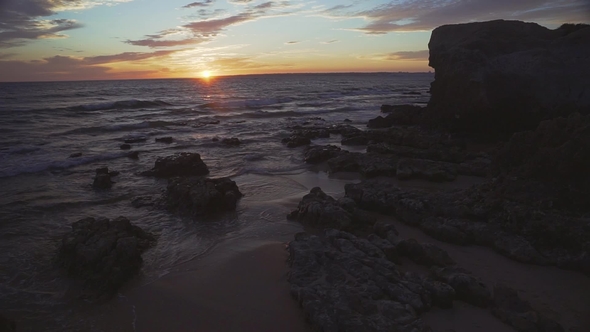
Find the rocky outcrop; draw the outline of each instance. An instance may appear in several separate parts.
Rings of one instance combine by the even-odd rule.
[[[99,189],[107,189],[111,188],[113,183],[114,183],[111,178],[118,175],[120,173],[116,171],[109,171],[108,167],[101,167],[96,169],[96,172],[95,177],[93,181],[93,187]]]
[[[339,155],[341,151],[339,147],[332,145],[328,145],[324,146],[314,146],[307,149],[304,155],[304,159],[306,163],[314,164],[326,161]]]
[[[497,180],[490,183],[463,190],[431,193],[414,190],[402,190],[389,184],[376,181],[367,181],[357,184],[345,185],[346,197],[353,199],[360,208],[395,215],[401,222],[418,227],[431,236],[443,241],[463,245],[476,244],[490,247],[502,254],[517,261],[543,265],[550,264],[569,269],[579,270],[590,275],[590,248],[586,239],[590,236],[587,218],[574,216],[538,205],[538,201],[527,199],[516,200],[517,197],[504,196],[502,189],[507,193],[514,192],[513,188],[522,188],[523,182],[517,181],[513,185],[510,180]],[[528,188],[534,195],[534,188]]]
[[[534,23],[498,20],[494,21],[440,26],[432,32],[429,44],[430,55],[428,64],[435,69],[435,80],[431,85],[431,97],[424,120],[432,125],[469,133],[497,135],[535,128],[540,121],[577,111],[590,112],[590,42],[590,27],[581,26],[551,30]]]
[[[165,143],[166,144],[170,144],[174,142],[174,141],[173,137],[167,136],[168,137],[155,138],[155,142]]]
[[[208,167],[206,165],[201,159],[199,153],[188,153],[184,152],[169,156],[157,158],[153,169],[142,173],[144,175],[149,175],[159,177],[192,176],[198,176],[205,175],[209,173]]]
[[[238,200],[243,196],[235,182],[228,178],[208,179],[210,178],[174,178],[169,180],[165,197],[166,207],[170,210],[183,214],[193,216],[201,216],[220,212],[235,211]]]
[[[225,138],[221,140],[221,143],[228,146],[237,146],[241,145],[241,141],[237,138],[235,137],[231,137],[233,138]]]
[[[394,126],[405,126],[418,125],[422,117],[424,111],[423,107],[408,105],[399,105],[395,106],[387,105],[382,105],[381,112],[388,113],[385,117],[379,116],[368,121],[367,128],[386,128]]]
[[[365,227],[372,225],[376,220],[367,215],[367,213],[357,208],[353,201],[347,199],[337,200],[323,192],[319,186],[311,189],[310,193],[304,196],[298,205],[297,209],[293,211],[289,214],[288,218],[292,220],[296,220],[309,225],[317,227],[334,227],[347,230]]]
[[[457,176],[458,172],[457,165],[450,163],[420,159],[411,159],[405,158],[400,160],[399,159],[396,172],[398,179],[402,180],[414,178],[423,178],[434,182],[453,181]]]
[[[141,255],[146,250],[155,244],[155,237],[151,234],[134,225],[125,217],[119,217],[112,220],[105,218],[84,218],[72,224],[72,231],[63,237],[57,258],[58,264],[64,268],[70,276],[82,279],[89,290],[101,294],[111,295],[121,286],[139,272],[143,261]]]

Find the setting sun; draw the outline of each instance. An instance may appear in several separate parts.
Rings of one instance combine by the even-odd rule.
[[[210,78],[212,75],[210,71],[203,71],[201,74],[202,77],[205,78]]]

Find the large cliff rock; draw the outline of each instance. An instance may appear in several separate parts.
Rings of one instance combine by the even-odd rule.
[[[573,112],[588,113],[590,109],[590,33],[590,26],[580,25],[565,25],[558,29],[551,30],[534,23],[497,20],[495,21],[441,26],[433,31],[429,44],[430,56],[428,64],[436,70],[435,79],[431,87],[431,98],[425,119],[433,125],[446,127],[454,131],[497,134],[534,129],[541,120],[567,115]]]

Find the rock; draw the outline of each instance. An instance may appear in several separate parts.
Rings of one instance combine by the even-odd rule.
[[[491,307],[492,314],[505,323],[513,327],[518,331],[525,332],[564,332],[563,327],[554,321],[544,316],[532,308],[529,303],[521,299],[516,291],[503,285],[495,285],[493,291],[493,299]]]
[[[370,249],[363,247],[367,244],[350,233],[328,230],[323,237],[302,233],[296,235],[294,240],[289,245],[289,260],[291,267],[289,278],[291,293],[297,300],[314,328],[323,331],[381,331],[420,332],[433,331],[419,318],[418,313],[428,309],[429,292],[420,285],[406,279],[378,248],[369,244]]]
[[[367,127],[376,129],[381,128],[387,128],[392,126],[393,122],[381,116],[377,116],[377,117],[368,121]]]
[[[383,155],[368,153],[364,154],[355,152],[341,151],[341,153],[337,156],[328,160],[328,165],[331,172],[359,172],[367,177],[384,176],[392,176],[396,174],[397,164],[397,157],[389,155]]]
[[[155,142],[166,143],[164,144],[169,144],[173,143],[174,139],[172,137],[168,136],[167,137],[155,138]]]
[[[432,33],[429,45],[430,54],[429,65],[435,69],[435,79],[431,86],[431,97],[424,119],[433,125],[478,135],[497,135],[535,128],[540,121],[583,110],[587,113],[590,108],[590,66],[590,44],[582,41],[590,39],[590,28],[583,26],[568,34],[566,29],[550,30],[537,24],[512,21],[497,20],[487,22],[447,25],[436,28]],[[461,96],[457,97],[457,91],[461,91]]]
[[[76,152],[78,153],[73,153],[68,157],[71,158],[77,158],[82,156],[82,153],[80,152]]]
[[[120,145],[120,149],[123,150],[127,150],[131,149],[131,145],[129,144],[125,144],[127,143]]]
[[[241,142],[238,138],[233,137],[231,138],[225,138],[221,140],[221,143],[230,146],[238,146],[242,143]]]
[[[146,142],[147,140],[147,138],[145,137],[137,137],[133,138],[125,139],[124,142],[125,143],[129,144],[138,143]]]
[[[102,167],[97,169],[96,170],[96,174],[93,183],[93,187],[99,189],[107,189],[111,188],[113,183],[115,183],[111,180],[111,176],[112,176],[109,172],[108,167]]]
[[[141,254],[156,243],[155,237],[151,234],[134,225],[124,216],[111,220],[104,218],[84,218],[72,224],[72,231],[63,237],[57,258],[57,263],[67,271],[69,275],[82,279],[88,289],[109,295],[113,294],[121,286],[139,272],[142,262]]]
[[[128,158],[136,160],[139,159],[139,151],[132,151],[134,152],[129,152],[127,155]]]
[[[174,178],[169,180],[165,197],[166,205],[168,210],[192,216],[199,216],[221,212],[234,211],[236,208],[237,202],[242,196],[235,182],[228,178],[208,179],[210,178]]]
[[[142,173],[145,175],[152,175],[158,177],[191,176],[201,176],[209,173],[208,167],[206,165],[201,159],[199,153],[188,153],[184,152],[182,153],[178,153],[170,156],[157,158],[154,168],[152,170]]]
[[[311,144],[311,140],[310,139],[306,137],[298,136],[293,135],[292,137],[286,138],[282,140],[282,143],[286,144],[288,148],[293,148],[297,147]]]
[[[435,266],[440,266],[442,267],[454,265],[456,264],[445,251],[432,244],[427,243],[423,244],[418,243],[415,239],[410,239],[408,240],[402,240],[397,244],[396,249],[400,255],[408,257],[418,264],[424,265],[428,267]]]
[[[491,298],[491,294],[487,287],[477,278],[465,270],[455,266],[451,266],[449,267],[435,268],[432,270],[435,277],[441,281],[450,285],[455,290],[457,299],[480,307],[486,307],[490,304]]]
[[[325,146],[317,146],[309,147],[304,154],[304,158],[305,162],[313,164],[323,162],[335,157],[339,154],[341,150],[339,147],[332,145],[327,145]]]
[[[12,320],[8,318],[1,314],[0,315],[0,332],[15,332],[16,330],[16,323]]]
[[[132,200],[131,205],[135,208],[145,207],[148,206],[153,206],[155,203],[152,196],[151,196],[145,195],[147,196],[140,196],[136,197]]]
[[[453,307],[453,302],[456,296],[455,290],[449,285],[445,283],[425,278],[422,284],[425,289],[429,291],[432,298],[433,305],[437,306],[444,309]]]
[[[315,226],[326,227],[332,227],[347,230],[357,227],[366,226],[375,222],[373,219],[358,212],[356,206],[351,206],[344,202],[338,201],[323,192],[319,186],[311,189],[310,193],[304,196],[298,205],[297,209],[289,214],[289,219],[295,219],[303,223]]]
[[[343,122],[348,123],[352,123],[352,120],[348,119],[344,119]]]
[[[411,105],[381,105],[381,112],[389,114],[385,118],[386,121],[392,125],[402,126],[413,125],[418,125],[420,122],[424,113],[425,108],[419,106]]]
[[[396,174],[399,180],[403,180],[413,178],[423,178],[433,182],[453,181],[456,177],[458,172],[457,170],[457,166],[451,163],[440,162],[420,159],[411,159],[405,158],[398,161]]]

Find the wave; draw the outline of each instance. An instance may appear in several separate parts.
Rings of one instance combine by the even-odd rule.
[[[106,154],[76,158],[74,159],[58,160],[42,162],[36,162],[22,163],[16,168],[0,170],[0,178],[11,177],[23,174],[38,173],[38,172],[62,170],[96,162],[117,159],[129,156],[129,152],[118,152],[114,153]]]
[[[283,106],[279,104],[289,103],[294,99],[285,97],[283,98],[254,99],[248,100],[225,101],[223,102],[212,102],[199,105],[198,107],[202,109],[224,110],[239,109],[250,109],[267,108],[271,107],[280,109]]]
[[[52,135],[53,136],[57,136],[75,134],[93,134],[99,132],[108,132],[127,131],[136,129],[153,128],[158,128],[170,126],[181,126],[186,125],[186,122],[175,122],[159,120],[154,121],[145,121],[137,123],[127,123],[110,125],[86,127],[78,128],[62,132]]]
[[[79,105],[66,108],[70,110],[95,111],[101,110],[122,109],[147,108],[151,108],[167,106],[172,106],[172,104],[159,100],[142,100],[133,99],[129,100],[125,100],[112,102],[95,103],[91,104]]]

